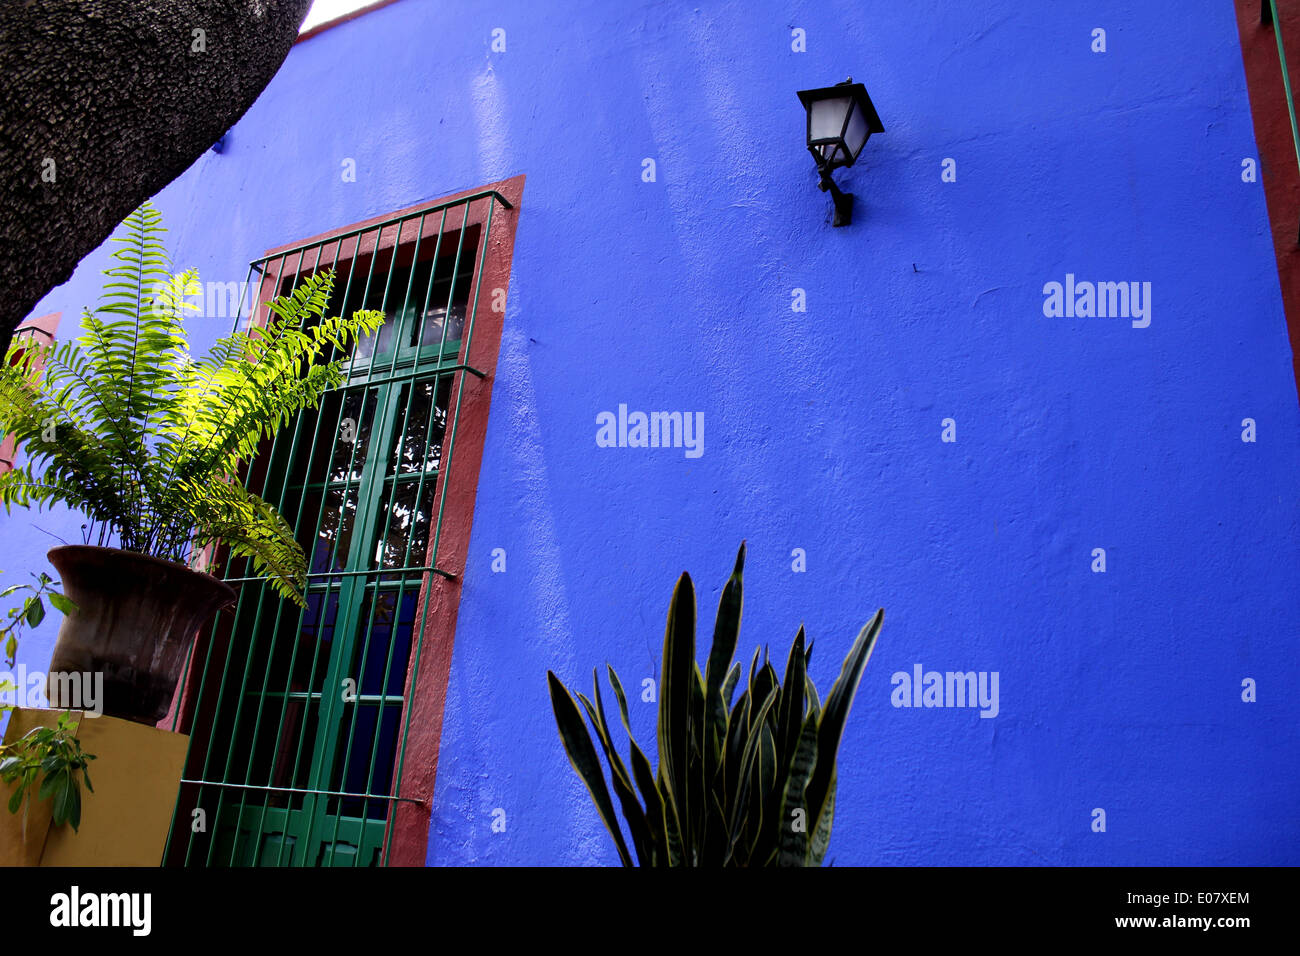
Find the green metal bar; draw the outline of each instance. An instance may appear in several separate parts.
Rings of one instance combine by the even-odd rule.
[[[285,695],[281,700],[281,708],[277,723],[277,743],[283,731],[289,700],[287,695],[295,671],[300,642],[295,635],[294,641],[284,679]],[[319,406],[310,413],[314,416],[313,432],[304,474],[308,477],[312,472],[317,454],[321,449],[320,434],[321,428],[326,418],[326,413],[323,407]],[[307,496],[300,493],[294,521],[291,526],[294,530],[295,536],[299,533]],[[328,627],[328,597],[321,603],[317,625],[318,633]],[[336,242],[330,269],[337,279],[338,260],[341,254],[342,239]],[[267,774],[268,787],[274,779],[279,757],[279,748],[273,754]],[[297,452],[295,447],[283,466],[286,477],[291,474],[297,457]],[[318,655],[320,641],[317,639],[313,657],[313,667],[309,677],[309,686],[314,677],[315,660]],[[305,409],[298,417],[295,427],[296,432],[300,432],[307,413]],[[259,835],[264,826],[267,807],[264,803],[263,812],[258,825]],[[302,626],[305,621],[305,611],[298,616],[298,632],[301,633]],[[310,715],[310,703],[303,707],[303,718],[304,724]],[[336,349],[331,346],[327,361],[333,361],[336,356]],[[282,602],[276,618],[275,629],[279,631],[279,615],[284,606]],[[340,416],[344,396],[340,392]],[[277,855],[281,852],[286,841],[282,841]],[[315,540],[309,545],[314,552]],[[283,492],[280,509],[283,514]],[[329,464],[328,457],[324,465],[328,470]],[[322,492],[322,508],[326,493]],[[344,301],[349,286],[345,286]],[[346,497],[345,488],[340,494]],[[335,445],[330,444],[330,453]],[[317,263],[319,266],[319,251]]]
[[[273,697],[287,697],[292,700],[316,700],[322,695],[318,692],[296,691],[291,691],[287,693],[276,691],[267,691],[265,695]],[[364,703],[379,703],[385,700],[390,702],[405,699],[400,695],[374,694],[361,694],[357,699]]]
[[[393,450],[399,457],[394,466],[392,488],[388,497],[384,531],[380,540],[379,565],[383,563],[383,548],[386,543],[398,487],[397,476],[400,470],[400,451],[404,444],[418,380],[413,377],[407,385],[402,434]],[[459,233],[456,256],[452,264],[448,293],[448,303],[442,318],[442,332],[437,355],[440,363],[446,349],[446,341],[455,291],[455,282],[463,249],[470,204],[464,206],[462,227]],[[416,368],[423,344],[428,303],[437,277],[438,256],[446,224],[446,213],[444,209],[439,226],[438,239],[431,261],[424,306],[419,313],[417,339],[414,352]],[[382,686],[386,688],[391,671],[392,653],[396,643],[397,624],[405,589],[404,579],[398,589],[394,604],[394,620],[391,628]],[[375,762],[385,706],[382,702],[376,715],[366,789],[367,795],[372,791]],[[426,454],[433,424],[437,417],[437,405],[440,377],[434,375],[424,449]],[[410,561],[410,539],[415,533],[414,518],[417,514],[422,493],[424,468],[422,459],[421,476],[413,506],[412,524],[403,564]],[[367,635],[361,658],[363,669],[380,597],[377,592],[370,602],[370,618],[367,624]],[[350,757],[359,709],[354,707],[345,758],[345,768]],[[368,801],[363,800],[361,815],[367,819]],[[419,256],[413,256],[411,277],[412,281]],[[399,351],[395,347],[393,357],[395,363]],[[387,453],[383,472],[387,473]]]
[[[394,455],[394,479],[388,499],[383,531],[378,539],[378,567],[383,568],[384,556],[398,485],[396,477],[400,469],[401,451],[405,444],[417,380],[411,377],[405,388],[406,400],[403,411],[401,432],[390,453],[386,446],[379,449],[381,492],[389,461]],[[444,210],[439,226],[434,252],[430,262],[430,273],[425,297],[426,307],[411,317],[417,331],[413,368],[418,367],[418,360],[423,342],[424,324],[428,298],[436,278],[438,258],[447,215]],[[369,613],[361,653],[358,659],[358,689],[363,678],[380,597],[377,589],[371,597]],[[389,630],[388,657],[380,688],[387,689],[393,647],[396,643],[398,623],[405,584],[402,580],[394,604],[394,618]],[[421,213],[405,296],[400,312],[405,319],[419,260],[419,249],[423,234],[426,215]],[[360,700],[354,701],[342,769],[345,774],[350,763],[360,705]],[[374,759],[385,706],[381,701],[376,718],[375,732],[371,742],[371,771],[367,779],[366,792],[368,796],[372,787]],[[392,377],[406,337],[406,328],[399,328],[394,337],[392,360],[388,374]],[[331,863],[337,846],[338,828],[342,817],[341,806],[331,838]],[[436,384],[429,415],[430,424],[436,417]],[[361,819],[367,820],[368,801],[362,801]],[[364,855],[359,853],[353,857],[354,864]],[[414,513],[410,532],[414,533]],[[409,546],[404,566],[409,562]],[[395,263],[397,250],[395,246],[393,258]]]
[[[267,661],[262,680],[262,693],[258,699],[256,712],[253,719],[253,735],[249,746],[248,759],[244,774],[244,783],[250,783],[262,726],[263,709],[266,701],[265,693],[271,676],[271,670],[280,636],[279,623],[287,601],[278,597],[267,655]],[[245,671],[241,686],[246,688],[256,646],[262,631],[261,624],[264,603],[271,588],[263,582],[260,586]],[[302,429],[303,417],[300,413],[296,418],[288,458],[282,473],[276,511],[282,514],[287,487],[288,476],[296,459],[299,438]],[[267,458],[261,498],[268,500],[278,461],[277,452],[284,429],[275,432]],[[251,838],[254,846],[260,845],[263,824],[270,797],[269,793],[263,803],[256,833]],[[242,791],[236,819],[243,819],[247,798],[247,791]],[[324,246],[317,246],[315,260],[311,272],[316,273],[319,269]],[[297,625],[294,632],[300,631],[305,615],[304,609],[297,612]],[[306,249],[299,258],[298,275],[302,275],[306,254]],[[230,865],[234,866],[237,840],[233,840]],[[237,709],[235,741],[239,734]],[[245,694],[240,697],[239,707],[242,707]],[[233,758],[235,749],[232,745],[230,752]]]
[[[436,565],[446,496],[445,491],[448,484],[464,382],[464,374],[458,377],[458,393],[455,405],[449,404],[448,431],[444,436],[444,450],[440,462],[442,494],[435,493],[438,503],[437,519],[430,532],[432,541],[426,553],[426,563]],[[474,284],[473,303],[467,308],[461,352],[465,362],[469,361],[483,269],[490,244],[491,226],[495,205],[495,201],[489,201],[486,222],[480,234],[479,265]],[[416,647],[408,673],[408,685],[418,676],[418,672],[431,595],[426,587],[422,607],[420,624],[415,633]],[[400,793],[412,708],[409,700],[406,705],[397,763],[393,777],[393,792]],[[391,815],[384,842],[383,857],[385,863],[391,850],[394,828]],[[508,202],[505,208],[513,208]]]
[[[226,753],[226,759],[221,778],[223,782],[229,780],[239,737],[244,699],[242,689],[246,686],[258,637],[262,609],[268,587],[264,584],[257,588],[257,602],[253,612],[252,635],[245,662],[243,675],[239,684],[241,691],[237,697],[230,741]],[[237,610],[227,657],[227,667],[223,670],[222,683],[220,689],[223,694],[229,671],[230,652],[236,643],[235,636],[241,613]],[[282,258],[272,297],[278,296],[284,276],[284,268],[288,256]],[[223,791],[219,791],[214,823],[221,818],[225,795]],[[216,839],[209,839],[207,865],[211,865],[213,853],[217,845]],[[268,487],[272,470],[268,461],[267,472],[263,480],[262,492],[264,497]],[[298,253],[298,266],[291,274],[301,272],[305,260],[306,250]],[[241,588],[239,607],[243,606],[244,592]],[[250,477],[253,465],[250,460],[249,467]],[[244,812],[242,799],[239,812]],[[220,714],[220,702],[216,711]],[[209,744],[209,756],[213,750]],[[252,755],[250,750],[250,767]],[[233,850],[231,862],[233,866]],[[208,775],[205,770],[203,777]]]
[[[406,566],[394,568],[379,568],[348,571],[316,572],[307,575],[308,579],[330,579],[339,577],[381,576],[403,574],[409,575],[418,573],[433,572],[445,574],[449,573],[430,566]],[[270,580],[267,576],[226,579],[226,583],[238,583],[263,581]]]
[[[481,379],[485,377],[485,373],[464,364],[456,364],[445,366],[421,366],[389,378],[379,378],[374,381],[364,381],[367,386],[387,384],[408,381],[413,374],[426,374],[452,372],[462,370],[467,371]]]
[[[224,698],[226,682],[235,643],[234,636],[237,632],[244,604],[245,595],[242,588],[237,598],[232,627],[232,636],[228,644],[214,712],[213,731],[209,739],[200,776],[205,779],[209,776],[208,768],[215,749],[213,744],[217,738],[216,731],[220,723],[222,711],[221,703]],[[214,826],[209,833],[209,846],[206,861],[210,865],[212,852],[215,846],[216,825],[223,801],[219,792],[216,812],[212,816]],[[275,285],[277,292],[282,279],[288,255],[281,257]],[[185,863],[188,864],[195,844],[191,838],[187,846]],[[227,574],[235,559],[234,555],[228,552],[225,563]],[[205,664],[204,676],[200,688],[200,695],[206,683],[210,659]],[[217,623],[215,621],[209,649],[215,645]],[[196,799],[196,807],[201,803],[204,789],[200,786]]]
[[[362,796],[362,794],[340,791],[285,787],[274,787],[227,782],[181,779],[181,784],[199,784],[204,786],[233,788],[247,790],[261,790],[290,793],[311,794],[321,796]],[[420,801],[405,797],[372,795],[376,799],[384,799],[394,801],[420,804]]]
[[[380,411],[376,407],[376,419],[380,419],[381,426],[377,438],[372,436],[367,451],[369,472],[382,494],[384,474],[386,469],[388,440],[394,424],[390,409],[386,407],[381,420]],[[356,508],[357,526],[353,535],[359,535],[369,562],[369,542],[373,540],[372,529],[377,516],[370,516],[370,509],[362,499],[370,496],[358,495]],[[387,302],[402,245],[402,229],[407,220],[400,220],[389,258],[389,269],[380,300],[380,309],[387,312]],[[356,642],[356,628],[348,628],[347,639],[341,642],[335,652],[339,667],[349,667]],[[356,728],[356,718],[361,705],[354,699],[346,749],[343,754],[341,773],[346,777],[348,763],[351,759],[352,741]],[[378,597],[377,593],[370,597],[370,618],[361,641],[361,666],[364,672],[365,657],[368,651]],[[398,321],[391,334],[390,343],[393,354],[389,369],[390,376],[402,348],[403,334],[402,321]],[[334,862],[334,850],[338,843],[338,828],[343,816],[343,804],[339,804],[338,813],[334,813],[334,829],[330,836],[330,862]],[[411,262],[411,276],[413,281],[424,225],[425,215],[421,215],[416,231],[416,253]],[[370,355],[370,372],[372,376],[380,351],[377,343]],[[330,756],[322,768],[322,774],[333,774],[334,761]],[[389,406],[390,385],[381,389],[383,405]],[[376,240],[372,261],[378,257],[382,236]],[[362,674],[356,674],[354,678],[359,690]],[[358,610],[365,608],[365,599],[358,595],[360,602]],[[411,280],[407,280],[407,299],[411,291]],[[398,314],[404,316],[406,302]]]
[[[353,444],[346,473],[348,478],[340,492],[340,516],[328,561],[331,568],[336,561],[339,542],[343,535],[347,500],[355,465],[356,452],[360,441],[359,434]],[[305,707],[303,713],[294,754],[294,762],[289,779],[296,780],[301,762],[307,727],[310,722],[310,707]],[[340,390],[339,409],[325,462],[326,470],[331,467],[346,406],[347,394]],[[360,250],[361,241],[359,237],[349,261],[349,272],[341,303],[346,309],[356,271],[356,252]],[[320,531],[329,499],[329,493],[322,493],[311,540],[313,552],[320,535]],[[317,640],[313,649],[311,668],[308,677],[308,688],[314,686],[322,642]],[[359,393],[358,427],[364,421],[367,398],[370,393],[367,389],[361,389]],[[333,588],[331,581],[321,597],[322,621],[328,617],[329,603]],[[305,799],[299,811],[310,830],[310,818],[315,808],[314,800],[310,806]],[[339,605],[335,612],[333,628],[337,632],[340,619],[345,610],[341,586]],[[275,860],[278,867],[283,861],[284,840],[282,841]],[[292,665],[286,676],[286,691],[292,680]],[[299,503],[299,521],[306,499],[304,495]],[[342,237],[339,237],[336,256],[341,254]],[[303,854],[305,860],[310,849],[304,841]],[[323,681],[328,680],[329,664],[327,660]],[[282,713],[287,707],[287,699],[282,708]],[[331,361],[336,353],[331,349]]]
[[[397,620],[405,595],[407,581],[404,577],[400,582],[394,604],[394,620],[381,686],[386,692],[392,672],[393,653],[397,644],[396,635]],[[368,809],[368,797],[372,794],[378,755],[378,740],[382,727],[385,703],[381,703],[378,710],[371,746],[371,754],[366,783],[366,798],[362,804],[362,817]],[[403,558],[403,565],[410,561],[412,548],[415,544],[415,520],[424,499],[424,487],[426,478],[430,477],[430,470],[422,469],[412,501],[413,514],[410,532],[407,536]],[[440,374],[431,381],[430,406],[424,444],[426,452],[431,443],[434,423],[436,422],[443,378]],[[390,788],[396,792],[398,781],[396,774],[390,779]],[[429,537],[427,533],[420,546],[427,550]],[[409,668],[403,680],[404,688],[410,679]],[[392,494],[396,495],[397,483],[395,473]],[[409,663],[409,648],[408,659],[402,663],[405,668]],[[403,705],[407,703],[404,693],[401,698]],[[435,490],[437,478],[434,471],[433,478]],[[416,623],[412,619],[412,632]],[[412,393],[417,383],[412,383]],[[417,580],[417,589],[422,582]]]
[[[452,265],[448,291],[447,303],[443,311],[442,329],[437,353],[440,359],[445,354],[448,331],[450,326],[465,239],[468,229],[468,214],[471,207],[468,203],[464,208],[461,227],[459,231],[457,249]],[[405,703],[407,721],[398,737],[401,750],[395,763],[390,781],[390,786],[395,793],[400,789],[401,771],[404,762],[405,742],[409,726],[410,700]],[[424,444],[427,451],[432,435],[432,427],[436,417],[443,379],[441,373],[433,379],[430,411]],[[464,362],[468,363],[468,352],[465,346],[465,331],[472,328],[472,317],[468,308],[457,355],[464,355]],[[481,264],[486,256],[488,228],[481,232],[474,254]],[[413,506],[417,513],[423,499],[425,475],[422,468],[421,480],[417,488]],[[371,763],[367,780],[367,794],[372,789],[377,749],[372,745]],[[385,862],[391,843],[391,814],[382,852]],[[436,544],[432,552],[428,551],[429,540],[422,543],[426,550],[428,564],[436,566]],[[436,269],[436,260],[430,276],[430,282],[426,295],[425,313],[428,311],[428,299],[432,291]],[[376,741],[382,728],[383,708],[382,703],[376,718],[375,735]],[[384,679],[386,688],[391,666],[392,648],[390,644]],[[418,672],[408,667],[404,684],[409,685]],[[444,473],[447,461],[444,453],[439,456],[438,473]],[[409,536],[403,563],[409,562],[413,540]],[[399,610],[404,596],[404,583],[399,589],[396,606]],[[427,614],[427,598],[420,624],[421,637]],[[417,355],[423,343],[423,326],[421,326],[421,337],[417,347]],[[437,475],[434,479],[434,498],[437,498]],[[443,443],[448,436],[444,425]],[[433,538],[433,530],[431,522],[429,538]],[[368,806],[363,800],[363,813]],[[396,479],[392,493],[396,494]],[[454,579],[454,575],[446,575],[450,579]],[[489,206],[489,228],[491,215]],[[446,212],[442,217],[445,224]],[[451,410],[448,403],[448,416]],[[418,662],[418,651],[415,658]]]
[[[465,204],[456,252],[453,259],[448,290],[448,300],[443,312],[440,340],[437,354],[440,364],[446,350],[447,335],[450,324],[465,237],[467,233],[470,204]],[[410,700],[404,703],[407,719],[399,737],[400,750],[390,781],[390,786],[395,793],[400,789],[401,769],[404,759],[406,737],[409,727]],[[433,380],[430,412],[425,441],[426,452],[431,438],[442,382],[442,374],[436,374]],[[436,254],[430,275],[423,312],[427,313],[437,267]],[[391,842],[392,818],[391,813],[387,824],[381,860],[386,862],[387,855]],[[415,656],[414,670],[409,664],[411,659],[408,651],[408,666],[404,684],[409,687],[418,672],[418,650]],[[423,469],[414,500],[416,513],[422,500],[426,470]],[[376,748],[372,747],[371,765],[368,772],[367,792],[371,791],[375,766]],[[482,261],[486,248],[486,230],[480,235],[475,254]],[[431,553],[426,540],[426,561],[436,567],[436,545]],[[376,741],[382,726],[383,710],[382,704],[376,718],[375,735]],[[404,583],[400,588],[394,605],[399,610],[404,596]],[[422,639],[423,626],[427,617],[427,599],[421,618],[419,639]],[[385,669],[385,688],[391,664],[392,648],[390,643],[389,654]],[[409,536],[403,563],[409,562],[412,542]],[[417,344],[417,356],[422,349],[424,328],[421,324],[420,338]],[[445,454],[440,454],[438,472],[442,472],[445,467]],[[458,355],[463,354],[467,363],[468,353],[462,343],[458,350]],[[437,497],[437,476],[434,480],[434,496]],[[453,574],[440,572],[449,579],[455,579]],[[444,209],[442,223],[445,228],[446,213]],[[468,317],[466,321],[472,328],[472,318]],[[368,806],[363,800],[363,815]],[[445,425],[442,441],[446,440]],[[396,494],[396,479],[392,493]],[[414,633],[411,638],[418,639]]]
[[[339,674],[355,637],[354,608],[360,597],[346,580],[340,583],[340,598],[330,656],[323,686],[334,688],[334,694],[322,698],[308,780],[316,786],[329,779],[334,763],[330,741],[340,718],[339,709],[341,703]],[[375,395],[375,405],[366,455],[358,485],[356,517],[351,540],[364,548],[367,539],[366,516],[363,506],[373,479],[373,463],[375,444],[383,445],[387,385],[362,393]],[[313,858],[320,820],[317,797],[308,796],[304,801],[304,811],[307,824],[307,838],[300,865],[307,865],[307,860]],[[366,281],[361,298],[361,307],[365,308],[383,240],[383,225],[376,230],[375,246],[370,255]],[[399,248],[402,228],[399,220],[383,294],[385,299]],[[383,334],[382,327],[371,350],[367,379],[373,376],[375,363],[380,351]],[[353,570],[359,564],[362,552],[355,545],[350,548],[347,561]],[[360,441],[359,436],[352,446],[353,464]],[[342,523],[334,543],[335,553],[342,536]],[[333,586],[331,582],[327,587],[326,595]],[[360,238],[355,251],[360,252]]]

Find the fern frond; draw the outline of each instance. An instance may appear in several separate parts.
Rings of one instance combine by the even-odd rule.
[[[22,442],[28,461],[0,477],[0,502],[5,508],[66,503],[116,534],[123,548],[182,561],[192,548],[220,541],[267,576],[280,594],[301,604],[306,572],[305,558],[282,515],[235,478],[268,438],[343,381],[342,364],[358,337],[375,333],[385,319],[381,312],[359,311],[348,318],[324,316],[334,286],[332,271],[308,276],[290,293],[271,300],[266,325],[222,338],[204,358],[192,357],[183,322],[199,278],[193,271],[174,274],[160,238],[163,231],[159,211],[146,202],[122,223],[99,305],[82,315],[83,335],[56,347],[15,343],[0,370],[0,430]]]

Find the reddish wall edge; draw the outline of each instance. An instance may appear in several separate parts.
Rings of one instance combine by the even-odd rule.
[[[1281,29],[1292,89],[1300,91],[1300,0],[1277,0],[1279,24],[1267,25],[1261,22],[1261,9],[1269,0],[1234,0],[1257,147],[1259,151],[1258,163],[1267,205],[1298,391],[1300,397],[1300,176],[1274,29]]]
[[[494,309],[495,289],[508,291],[516,228],[525,177],[520,175],[482,188],[498,190],[515,208],[507,210],[498,205],[484,251],[483,272],[478,284],[474,332],[466,362],[486,375],[481,379],[463,372],[464,392],[455,411],[458,429],[445,487],[440,492],[445,498],[444,524],[437,555],[429,554],[427,563],[454,573],[455,581],[430,573],[420,601],[428,603],[419,666],[408,668],[407,706],[410,710],[405,760],[398,795],[407,799],[396,803],[389,820],[392,842],[386,861],[389,866],[423,866],[426,862],[439,751],[461,588],[467,557],[505,311]],[[417,613],[417,621],[426,613],[423,607]]]

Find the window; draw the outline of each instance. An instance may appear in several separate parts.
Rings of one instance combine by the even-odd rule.
[[[290,291],[304,276],[327,268],[336,271],[329,315],[382,308],[388,317],[380,332],[358,344],[345,367],[345,382],[268,442],[249,468],[246,483],[282,511],[306,551],[309,572],[306,609],[280,599],[240,561],[225,562],[223,576],[238,587],[239,599],[195,645],[185,685],[167,725],[191,732],[191,745],[166,858],[169,864],[356,866],[423,861],[446,671],[502,315],[520,178],[269,253],[252,264],[259,293],[253,320],[264,319],[267,298]],[[193,833],[196,809],[206,826]]]

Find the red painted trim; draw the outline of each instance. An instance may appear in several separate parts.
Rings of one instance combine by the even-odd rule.
[[[398,795],[420,802],[395,802],[389,821],[393,842],[386,862],[391,866],[423,866],[426,862],[432,805],[461,588],[470,541],[477,490],[504,317],[504,305],[499,312],[493,308],[496,288],[508,292],[516,228],[525,177],[521,175],[483,188],[498,190],[515,208],[508,211],[499,205],[493,215],[492,230],[483,248],[483,266],[477,289],[470,289],[471,303],[478,292],[473,336],[465,362],[486,374],[483,380],[463,372],[464,391],[451,419],[457,422],[456,440],[445,481],[439,493],[445,500],[444,521],[437,555],[432,554],[432,542],[425,562],[455,574],[454,581],[432,573],[426,576],[416,620],[425,620],[419,668],[408,666],[407,705],[411,710],[404,768]]]
[[[1284,308],[1287,321],[1298,391],[1300,395],[1300,200],[1300,176],[1274,30],[1280,28],[1286,49],[1292,90],[1300,92],[1300,0],[1277,0],[1280,25],[1266,26],[1260,23],[1261,5],[1269,0],[1235,0],[1238,28],[1258,151],[1258,166],[1266,197]]]
[[[57,329],[61,319],[61,311],[25,320],[14,330],[13,342],[20,342],[25,333],[35,337],[44,339],[46,344],[53,343]],[[7,434],[0,442],[0,474],[12,470],[18,451],[17,440]]]
[[[324,22],[300,34],[295,41],[296,45],[314,37],[323,32],[339,25],[356,19],[364,15],[397,2],[397,0],[376,0],[378,1]]]

